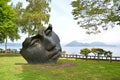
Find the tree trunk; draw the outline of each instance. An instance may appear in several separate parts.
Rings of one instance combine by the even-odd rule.
[[[85,55],[87,61],[87,59],[88,55]]]
[[[30,32],[31,26],[29,24],[28,29],[28,37],[30,37],[31,31]]]
[[[6,36],[5,43],[5,53],[7,53],[7,38]]]
[[[28,37],[30,37],[30,33],[28,31]]]

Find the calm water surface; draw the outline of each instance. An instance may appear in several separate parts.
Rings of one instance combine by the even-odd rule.
[[[85,48],[90,48],[88,49],[95,48],[101,48],[107,51],[110,51],[114,53],[111,55],[116,56],[120,56],[120,47],[99,47],[101,46],[97,47],[99,46],[94,47],[90,47],[86,46],[87,47],[62,47],[62,51],[66,51],[67,54],[80,54],[80,49]],[[92,54],[91,53],[91,55],[92,55]]]

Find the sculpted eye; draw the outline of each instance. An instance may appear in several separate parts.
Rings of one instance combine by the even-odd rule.
[[[45,32],[47,36],[51,36],[52,32],[51,30],[48,30]]]
[[[47,36],[51,36],[52,32],[52,25],[50,23],[48,27],[45,31],[45,33]]]
[[[41,42],[40,41],[39,39],[35,39],[31,41],[31,46],[36,44],[37,43]]]
[[[31,37],[31,45],[36,44],[34,43],[38,43],[44,40],[44,31],[42,30],[40,30],[36,36]]]

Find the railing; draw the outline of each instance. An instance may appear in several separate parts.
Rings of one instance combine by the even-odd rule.
[[[120,61],[120,57],[112,56],[113,57],[107,56],[87,56],[87,57],[82,55],[78,55],[68,54],[62,54],[61,58],[73,58],[77,60],[77,59],[81,59],[92,60],[103,60],[116,61]]]
[[[18,49],[7,49],[6,51],[0,48],[0,53],[18,53],[20,52],[16,50]]]

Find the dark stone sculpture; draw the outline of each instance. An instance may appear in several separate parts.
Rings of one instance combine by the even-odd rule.
[[[52,32],[52,25],[49,25],[47,29],[45,30],[40,30],[37,35],[29,38],[26,38],[24,42],[22,44],[22,48],[20,52],[20,53],[25,59],[25,61],[26,59],[28,63],[32,64],[47,63],[56,63],[58,59],[61,55],[61,51],[62,51],[61,49],[59,37],[57,35],[53,30]]]

